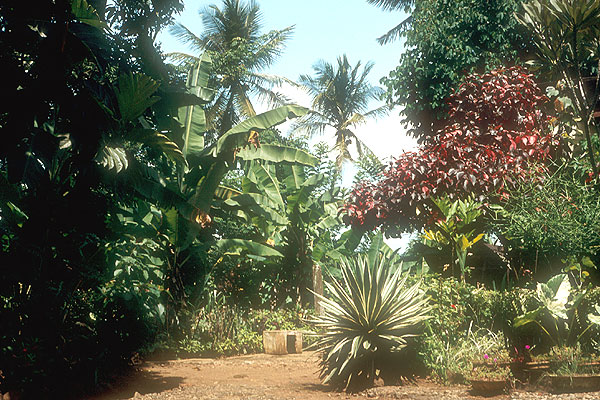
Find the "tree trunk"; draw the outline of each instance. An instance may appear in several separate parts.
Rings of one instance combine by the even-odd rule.
[[[321,267],[317,264],[313,264],[312,271],[312,287],[313,292],[319,295],[323,296],[324,291],[323,290],[323,280]],[[314,306],[316,315],[323,315],[323,308],[321,304],[320,300],[317,295],[313,295],[314,297]]]

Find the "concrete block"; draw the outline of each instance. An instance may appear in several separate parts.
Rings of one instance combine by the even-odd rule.
[[[265,353],[280,355],[285,354],[302,353],[302,332],[297,331],[279,330],[263,331],[263,342]]]

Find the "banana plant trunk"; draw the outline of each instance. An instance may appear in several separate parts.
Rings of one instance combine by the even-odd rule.
[[[312,270],[312,289],[314,293],[313,297],[315,313],[316,315],[320,316],[324,315],[324,310],[321,304],[317,295],[323,296],[324,292],[323,289],[323,282],[322,271],[321,266],[315,263]]]

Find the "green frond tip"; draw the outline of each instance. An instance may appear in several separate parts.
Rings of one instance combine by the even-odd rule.
[[[330,383],[339,389],[358,390],[373,384],[377,377],[396,379],[396,368],[393,361],[403,357],[402,349],[409,345],[407,339],[420,333],[422,322],[429,318],[431,308],[428,299],[420,288],[420,282],[412,285],[407,284],[408,273],[402,271],[402,266],[394,261],[396,258],[394,254],[381,254],[374,255],[361,255],[341,260],[341,280],[331,279],[326,285],[330,294],[329,298],[318,296],[325,313],[311,322],[323,330],[315,346],[321,354],[321,377],[324,383]]]

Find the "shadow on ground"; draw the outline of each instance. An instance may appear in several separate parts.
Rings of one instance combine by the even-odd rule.
[[[183,382],[183,378],[179,377],[167,377],[155,372],[144,370],[139,370],[119,380],[112,385],[112,389],[109,389],[95,396],[89,398],[89,400],[114,400],[129,399],[133,398],[136,392],[141,394],[158,393],[178,387]]]

